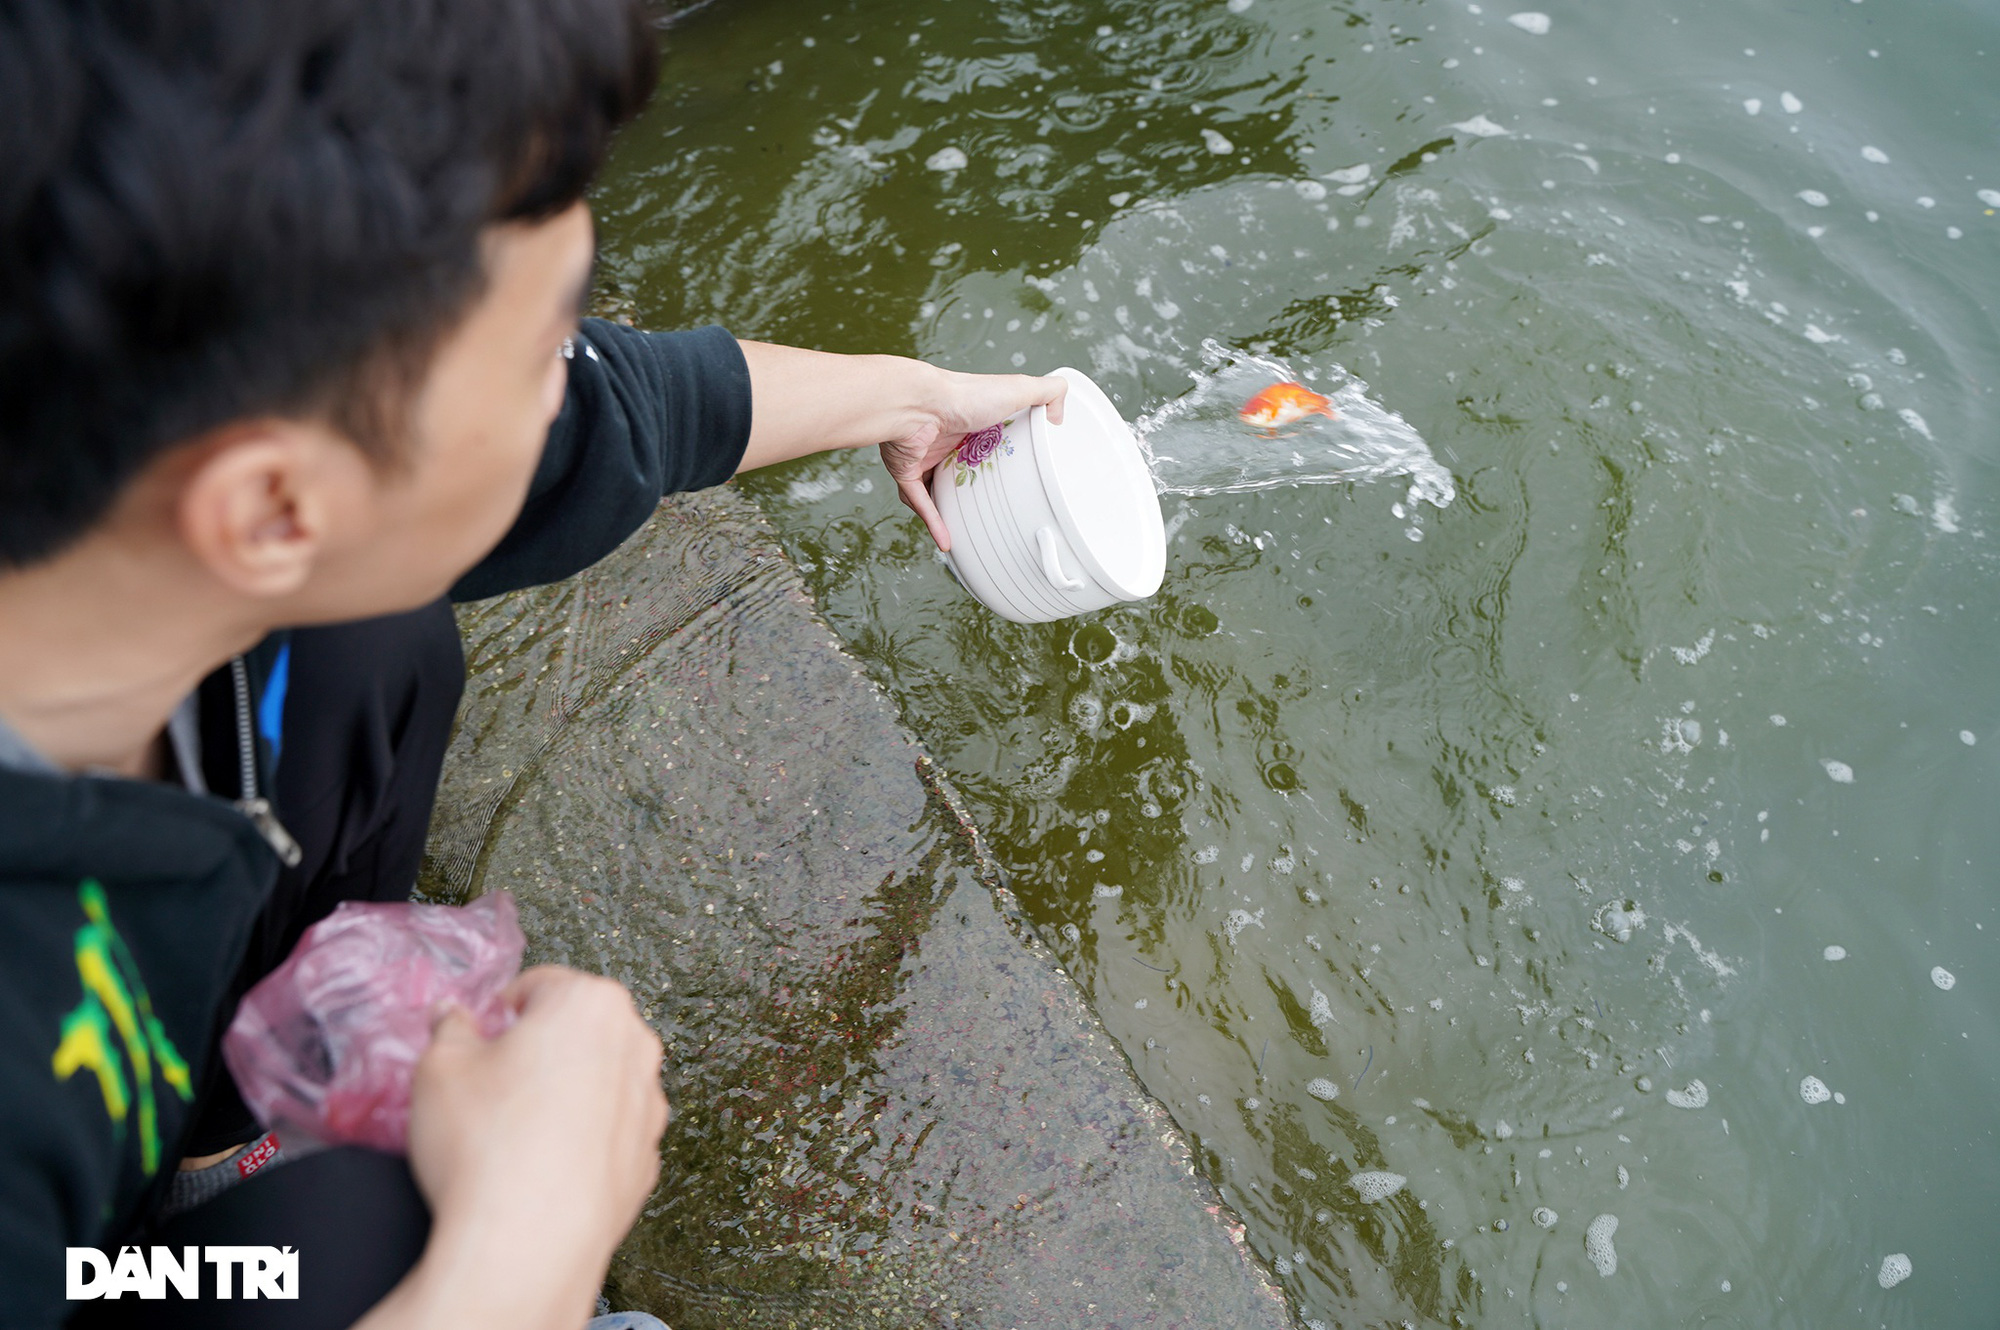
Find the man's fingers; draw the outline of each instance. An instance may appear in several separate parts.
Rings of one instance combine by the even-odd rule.
[[[1038,401],[1045,405],[1048,419],[1053,424],[1062,424],[1067,391],[1069,385],[1067,380],[1058,375],[1048,375],[1039,381],[1047,393],[1050,384],[1054,386],[1051,394],[1038,397]]]
[[[950,533],[932,499],[927,485],[920,479],[903,479],[898,481],[899,492],[904,502],[922,518],[938,548],[942,551],[949,552],[951,545]]]

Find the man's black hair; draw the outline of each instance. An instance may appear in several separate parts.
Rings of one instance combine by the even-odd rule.
[[[436,344],[481,289],[480,234],[490,223],[551,217],[581,197],[617,127],[645,103],[657,73],[655,36],[635,0],[0,0],[0,570],[54,555],[103,516],[122,487],[161,450],[232,421],[264,414],[325,416],[376,456],[389,451],[404,401]]]

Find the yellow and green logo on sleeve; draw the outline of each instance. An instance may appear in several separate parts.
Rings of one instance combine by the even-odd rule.
[[[190,1070],[153,1012],[147,988],[133,958],[112,921],[103,887],[95,880],[85,880],[77,890],[85,922],[75,933],[75,961],[83,991],[79,1003],[62,1019],[59,1042],[51,1062],[57,1080],[65,1080],[85,1069],[95,1074],[113,1129],[121,1139],[135,1108],[142,1167],[148,1177],[157,1170],[161,1150],[155,1082],[162,1082],[184,1102],[193,1099]]]

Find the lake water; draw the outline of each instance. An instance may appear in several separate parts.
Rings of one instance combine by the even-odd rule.
[[[600,200],[604,291],[650,327],[721,321],[740,335],[989,370],[1082,367],[1195,478],[1167,497],[1169,577],[1153,601],[1051,626],[1003,624],[964,598],[868,454],[810,460],[752,481],[837,627],[965,792],[1025,903],[1312,1321],[1329,1325],[1990,1326],[2000,1305],[2000,972],[1996,531],[2000,244],[2000,9],[1952,1],[1635,4],[1308,3],[1304,0],[856,0],[808,5],[726,0],[670,30],[664,93],[626,137]],[[1225,407],[1253,356],[1323,388],[1349,383],[1408,433],[1346,482],[1229,490],[1327,466],[1291,440],[1247,440]]]

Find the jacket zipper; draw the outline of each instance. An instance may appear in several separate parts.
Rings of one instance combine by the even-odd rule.
[[[254,729],[247,667],[244,657],[238,655],[230,661],[238,747],[240,796],[233,805],[250,820],[287,868],[296,867],[302,859],[302,850],[277,817],[270,801],[262,796],[258,787]]]

